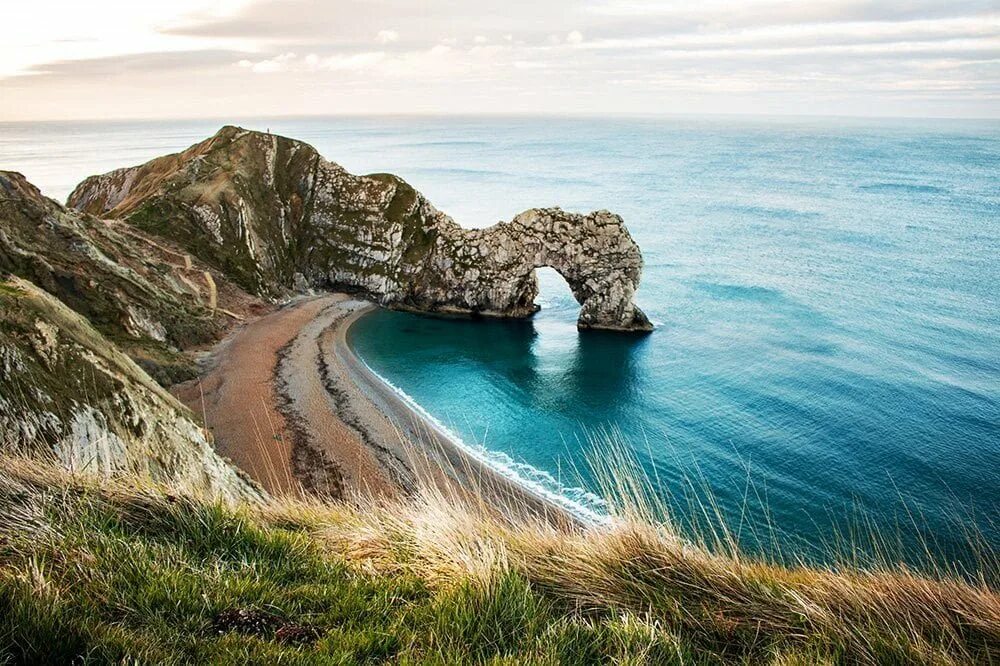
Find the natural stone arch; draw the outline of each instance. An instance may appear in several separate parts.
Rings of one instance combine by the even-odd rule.
[[[426,271],[422,274],[413,304],[415,309],[475,313],[491,316],[527,316],[538,310],[534,302],[538,292],[536,268],[551,267],[565,280],[581,307],[578,328],[643,331],[652,329],[648,320],[633,301],[642,270],[642,256],[619,216],[603,210],[584,215],[569,213],[557,208],[526,210],[511,221],[480,230],[465,230],[450,222],[438,238]]]
[[[642,258],[638,247],[632,239],[620,217],[604,210],[585,215],[572,215],[558,209],[535,209],[515,217],[514,224],[523,228],[526,237],[525,246],[528,251],[535,250],[532,258],[533,268],[550,267],[563,277],[581,307],[577,327],[640,330],[651,328],[647,318],[634,304],[635,292],[641,276]]]
[[[94,214],[124,218],[146,230],[170,237],[202,260],[219,267],[245,288],[268,297],[307,287],[357,290],[390,307],[428,312],[475,314],[502,317],[528,317],[536,311],[537,282],[532,271],[548,265],[563,275],[581,306],[578,327],[633,331],[651,331],[650,322],[632,301],[643,269],[641,253],[618,216],[602,210],[584,216],[552,208],[527,210],[511,220],[485,229],[463,229],[399,177],[388,174],[357,176],[322,158],[311,146],[287,138],[226,126],[213,137],[181,153],[87,179],[70,195],[70,205]]]

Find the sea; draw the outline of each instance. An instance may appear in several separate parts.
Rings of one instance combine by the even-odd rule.
[[[646,337],[576,330],[578,305],[558,272],[539,268],[541,311],[529,321],[456,320],[379,310],[354,325],[350,341],[363,361],[461,443],[508,476],[560,499],[585,519],[600,521],[622,512],[621,475],[644,505],[691,537],[780,559],[828,562],[878,558],[975,570],[1000,550],[1000,122],[956,120],[716,117],[328,117],[240,119],[229,122],[299,138],[354,173],[391,172],[400,175],[464,227],[486,227],[531,207],[558,206],[571,211],[612,210],[623,217],[646,262],[636,300],[656,326]],[[46,194],[61,201],[85,177],[185,148],[217,131],[223,120],[0,124],[0,168],[21,171]]]

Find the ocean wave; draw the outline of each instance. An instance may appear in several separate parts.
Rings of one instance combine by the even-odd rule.
[[[410,142],[398,144],[404,147],[439,147],[462,146],[486,146],[491,144],[487,141],[471,140],[443,140],[439,141]]]
[[[822,217],[821,213],[814,211],[780,207],[769,207],[769,206],[733,204],[734,205],[725,205],[713,206],[714,209],[731,211],[740,214],[763,218],[792,220],[799,219],[813,219]]]
[[[483,169],[476,169],[456,167],[420,167],[411,170],[416,173],[423,173],[439,175],[477,177],[504,178],[511,178],[519,176],[515,173],[506,171]]]
[[[708,293],[717,298],[727,300],[743,300],[759,302],[775,302],[785,299],[784,294],[780,290],[754,285],[745,285],[700,281],[691,283],[694,288]]]
[[[607,524],[611,519],[605,509],[607,505],[603,498],[581,487],[563,485],[551,474],[527,463],[518,461],[505,453],[488,449],[481,445],[468,443],[457,433],[423,408],[414,398],[372,368],[360,356],[356,356],[369,372],[394,392],[405,404],[457,447],[477,461],[489,467],[504,478],[525,488],[530,492],[556,505],[585,522],[593,524]]]
[[[889,182],[882,182],[859,186],[860,190],[875,192],[902,192],[932,194],[943,194],[949,191],[945,188],[922,184],[916,184]]]

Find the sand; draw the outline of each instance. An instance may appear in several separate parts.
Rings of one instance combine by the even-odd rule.
[[[280,494],[297,489],[299,485],[293,473],[293,430],[280,408],[283,402],[273,378],[279,359],[280,351],[296,337],[300,329],[332,301],[333,296],[303,301],[250,321],[236,328],[208,354],[206,370],[199,379],[174,386],[171,391],[201,418],[206,428],[213,434],[216,450],[246,472],[270,492]]]
[[[310,493],[350,499],[397,496],[412,493],[423,479],[453,493],[471,494],[494,505],[503,504],[511,512],[525,513],[561,524],[578,522],[556,503],[502,475],[464,448],[411,406],[357,357],[348,343],[351,324],[376,306],[341,293],[302,299],[240,326],[208,353],[202,377],[173,388],[176,395],[203,419],[215,438],[216,449],[273,494]]]

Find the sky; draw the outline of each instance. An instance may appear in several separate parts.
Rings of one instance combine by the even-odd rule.
[[[1000,118],[1000,0],[797,0],[698,0],[693,2],[630,0],[173,0],[161,3],[138,0],[32,0],[6,3],[0,12],[0,121],[104,118],[203,118],[330,114],[716,114],[954,117]]]

